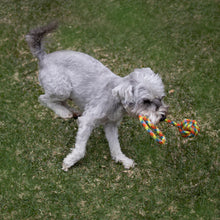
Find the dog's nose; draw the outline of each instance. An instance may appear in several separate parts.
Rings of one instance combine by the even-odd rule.
[[[166,119],[166,115],[164,114],[162,114],[161,117],[160,121],[164,121]]]

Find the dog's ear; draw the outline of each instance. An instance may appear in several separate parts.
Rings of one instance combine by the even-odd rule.
[[[112,91],[112,95],[115,97],[119,98],[124,104],[127,103],[132,103],[134,99],[134,89],[132,85],[126,83],[122,83],[124,84],[121,84],[115,87]]]

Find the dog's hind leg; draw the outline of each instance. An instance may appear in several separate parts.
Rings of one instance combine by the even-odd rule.
[[[109,123],[104,126],[106,137],[108,141],[112,158],[114,160],[117,162],[118,162],[122,163],[125,168],[126,169],[131,169],[129,168],[134,167],[135,164],[133,160],[127,157],[123,154],[121,150],[120,145],[118,138],[118,131],[117,124],[115,123]]]
[[[65,171],[69,171],[67,170],[85,156],[86,150],[86,145],[90,135],[94,127],[95,123],[93,123],[92,119],[88,115],[84,115],[78,118],[78,130],[76,138],[75,148],[72,149],[71,153],[68,154],[63,161],[63,164],[62,169]]]
[[[73,117],[73,113],[66,107],[66,103],[65,101],[69,98],[62,97],[58,97],[45,94],[46,95],[41,95],[39,98],[39,102],[43,105],[49,108],[55,112],[56,114],[62,118],[66,119],[71,118]]]

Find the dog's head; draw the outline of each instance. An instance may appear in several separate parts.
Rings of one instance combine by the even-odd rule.
[[[163,83],[159,75],[154,73],[150,68],[144,68],[140,69],[136,69],[130,74],[124,78],[123,82],[113,89],[113,95],[118,97],[126,111],[130,114],[134,116],[143,115],[147,117],[155,124],[165,119],[167,114],[168,106],[164,105],[163,99],[165,95]]]

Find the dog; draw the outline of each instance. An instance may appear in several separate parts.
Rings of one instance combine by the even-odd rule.
[[[62,168],[65,172],[66,171],[84,157],[86,152],[86,145],[89,137],[93,129],[99,125],[103,125],[106,137],[109,144],[112,159],[117,162],[122,163],[125,169],[129,169],[135,166],[135,161],[122,154],[118,137],[118,127],[125,113],[136,118],[139,114],[147,117],[155,124],[166,119],[168,107],[162,102],[165,95],[164,89],[164,85],[160,76],[156,74],[149,68],[136,69],[131,73],[124,77],[116,75],[100,62],[89,55],[79,52],[65,50],[63,51],[58,51],[48,54],[45,51],[43,45],[43,38],[49,33],[53,31],[57,28],[57,23],[53,22],[48,25],[31,30],[26,36],[26,40],[34,56],[38,58],[39,64],[39,81],[45,92],[45,94],[39,96],[39,102],[43,105],[54,111],[56,115],[66,119],[79,116],[67,103],[67,100],[72,100],[80,109],[83,113],[78,118],[78,129],[74,148],[72,148],[70,153],[64,158]]]

